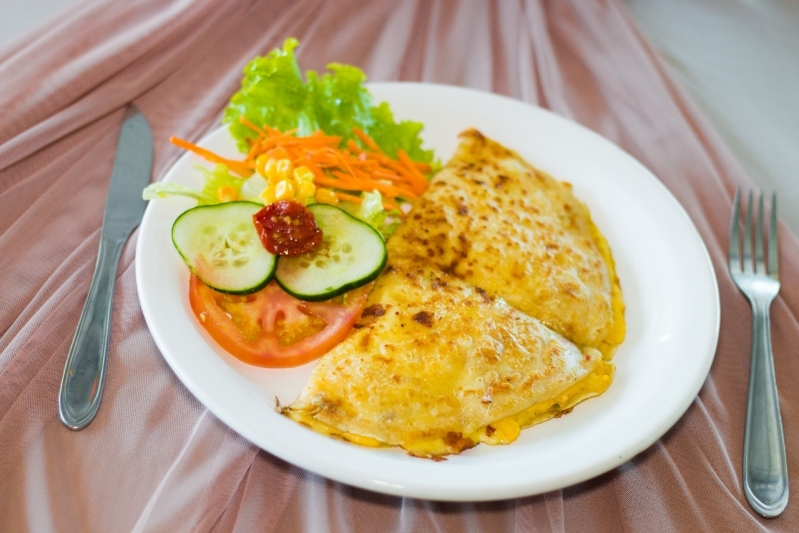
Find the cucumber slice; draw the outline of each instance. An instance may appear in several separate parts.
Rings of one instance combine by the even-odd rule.
[[[369,225],[357,219],[339,208],[324,204],[313,204],[308,207],[324,235],[322,244],[313,252],[295,257],[281,257],[278,263],[275,278],[277,282],[284,291],[299,299],[307,301],[320,301],[330,299],[373,281],[382,271],[386,264],[387,254],[385,243],[380,233]]]
[[[212,205],[199,206],[182,213],[174,223],[172,229],[173,244],[193,273],[206,285],[218,291],[230,294],[250,294],[262,289],[273,279],[277,258],[264,248],[253,222],[253,215],[263,208],[262,204],[240,201]]]

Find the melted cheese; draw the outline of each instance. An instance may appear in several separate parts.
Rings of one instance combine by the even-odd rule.
[[[596,365],[593,371],[557,396],[534,404],[520,412],[482,427],[467,437],[473,444],[482,443],[490,445],[503,445],[510,444],[518,438],[522,429],[569,413],[578,403],[601,394],[610,386],[614,372],[614,366],[606,362]],[[389,445],[377,439],[340,430],[336,427],[319,421],[306,412],[288,411],[289,416],[320,433],[367,447],[388,447]],[[421,457],[438,458],[448,453],[449,446],[443,437],[430,439],[419,439],[404,447],[408,452]]]
[[[408,218],[388,242],[389,256],[414,258],[435,266],[506,300],[516,308],[534,317],[577,344],[597,348],[609,356],[621,340],[619,316],[611,295],[618,285],[609,248],[591,220],[588,210],[572,193],[572,187],[532,167],[515,153],[488,139],[474,129],[461,134],[462,141],[453,159],[433,178],[429,189],[416,204]]]
[[[286,414],[316,429],[328,426],[348,440],[401,446],[414,455],[433,456],[457,453],[476,444],[480,440],[473,437],[479,430],[565,393],[597,367],[605,364],[599,351],[589,347],[581,349],[534,318],[449,274],[395,258],[376,282],[356,331],[319,361],[300,397],[288,407]],[[528,425],[521,418],[518,425]]]
[[[572,195],[571,186],[557,181],[527,164],[517,155],[469,129],[455,156],[433,181],[402,226],[388,242],[389,264],[375,285],[361,319],[353,333],[319,361],[300,397],[281,412],[321,433],[366,446],[400,446],[413,455],[437,459],[483,443],[494,445],[512,443],[524,428],[570,412],[577,403],[606,391],[615,371],[610,359],[625,335],[624,304],[610,248],[585,207]]]

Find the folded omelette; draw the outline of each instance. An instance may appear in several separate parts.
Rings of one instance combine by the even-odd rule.
[[[433,178],[428,189],[387,244],[389,259],[352,334],[320,359],[300,397],[281,412],[322,433],[369,446],[399,446],[414,455],[437,459],[481,444],[508,444],[518,437],[520,429],[569,412],[578,403],[607,390],[615,370],[609,359],[624,337],[623,301],[610,249],[582,203],[573,196],[571,187],[533,168],[517,154],[488,139],[475,130],[467,130],[453,159]]]

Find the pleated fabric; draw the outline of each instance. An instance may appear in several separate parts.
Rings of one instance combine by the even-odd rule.
[[[741,461],[750,349],[750,309],[726,273],[726,242],[733,190],[752,182],[709,125],[667,73],[618,0],[430,0],[363,1],[359,0],[138,0],[134,2],[99,0],[84,3],[46,27],[0,50],[0,530],[14,532],[209,531],[232,532],[435,532],[798,531],[799,511],[795,502],[776,520],[758,518],[745,501],[741,486]],[[66,357],[89,286],[97,252],[102,215],[124,107],[132,101],[146,115],[155,135],[154,180],[160,180],[181,153],[167,141],[170,134],[196,141],[218,126],[228,98],[238,87],[245,62],[278,46],[290,35],[301,40],[298,58],[302,68],[320,70],[333,61],[358,65],[375,81],[403,80],[454,84],[505,95],[553,110],[608,137],[649,167],[685,207],[708,247],[719,282],[722,316],[719,346],[707,382],[688,411],[657,443],[622,466],[589,481],[542,495],[484,503],[443,503],[382,495],[336,483],[289,464],[252,445],[213,416],[170,371],[149,333],[138,302],[134,273],[135,235],[124,251],[116,285],[111,351],[102,408],[94,422],[82,432],[68,431],[57,418],[57,393]],[[791,476],[798,480],[799,418],[799,369],[793,350],[799,343],[799,284],[786,282],[772,308],[772,336]],[[787,281],[799,275],[799,244],[785,227],[780,229],[782,277]]]

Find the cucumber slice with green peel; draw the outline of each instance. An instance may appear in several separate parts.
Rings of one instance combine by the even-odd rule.
[[[274,278],[277,258],[264,248],[253,222],[253,215],[263,209],[263,205],[251,202],[238,201],[212,205],[200,206],[190,209],[179,216],[172,226],[172,242],[191,271],[206,285],[218,291],[230,294],[251,294],[263,288]]]
[[[333,298],[373,281],[382,271],[386,265],[387,257],[385,242],[378,231],[339,208],[325,204],[315,204],[308,206],[324,236],[322,243],[317,249],[307,254],[294,257],[281,257],[277,265],[275,279],[283,290],[296,298],[307,301],[321,301]]]

